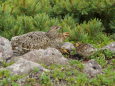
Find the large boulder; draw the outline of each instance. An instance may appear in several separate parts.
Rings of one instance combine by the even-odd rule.
[[[52,48],[46,48],[48,49],[44,49],[34,50],[29,52],[22,56],[17,57],[17,58],[21,58],[26,59],[30,61],[32,61],[38,63],[49,65],[52,64],[67,64],[68,62],[68,60],[62,56],[64,55],[60,54],[62,53],[57,50],[58,49]],[[13,60],[15,61],[16,59],[14,56]]]
[[[98,74],[101,74],[102,72],[102,68],[93,58],[92,60],[88,60],[90,61],[84,63],[84,68],[83,72],[85,73],[90,77],[94,77]]]
[[[35,69],[33,68],[37,68],[42,71],[49,71],[43,67],[39,64],[35,63],[31,61],[25,60],[27,59],[20,58],[18,59],[17,60],[14,64],[13,64],[5,68],[10,71],[12,71],[10,72],[14,75],[18,75],[27,74],[31,72],[33,70]]]
[[[0,37],[0,61],[6,60],[7,59],[13,55],[13,53],[10,41],[7,39],[3,37]]]

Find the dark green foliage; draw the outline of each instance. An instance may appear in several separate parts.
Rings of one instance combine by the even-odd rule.
[[[115,20],[112,20],[109,25],[110,25],[110,27],[112,31],[112,33],[115,33]]]
[[[115,40],[115,33],[111,35],[110,34],[110,38],[114,40]]]
[[[111,32],[113,35],[114,31],[114,26],[115,11],[114,13],[115,5],[114,7],[115,1],[113,0],[94,0],[96,1],[88,0],[63,0],[3,0],[5,1],[1,1],[0,8],[0,35],[6,37],[10,39],[13,35],[14,36],[26,33],[32,31],[40,30],[41,31],[48,31],[49,27],[50,27],[53,25],[58,25],[62,26],[63,30],[61,31],[65,31],[70,32],[71,35],[69,40],[74,41],[78,41],[94,43],[98,43],[107,42],[109,39],[103,31]],[[104,36],[104,40],[103,38]]]

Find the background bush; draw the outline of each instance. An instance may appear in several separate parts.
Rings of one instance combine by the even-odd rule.
[[[75,41],[74,42],[78,41],[95,44],[99,44],[103,45],[109,42],[110,41],[115,40],[114,36],[115,32],[115,0],[94,0],[96,1],[88,0],[1,0],[0,3],[0,35],[10,39],[12,38],[12,36],[20,35],[31,31],[48,31],[51,26],[54,25],[58,25],[62,26],[62,30],[59,32],[69,32],[70,34],[70,38],[67,40],[71,41]]]

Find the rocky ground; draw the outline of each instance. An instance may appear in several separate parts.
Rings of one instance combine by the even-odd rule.
[[[42,49],[31,51],[23,55],[19,56],[15,56],[13,53],[13,52],[10,41],[8,39],[1,37],[0,38],[0,86],[43,86],[41,85],[50,86],[79,86],[81,85],[86,86],[90,85],[99,86],[100,84],[95,82],[95,80],[105,86],[113,86],[109,83],[114,82],[113,75],[115,72],[115,58],[114,60],[115,54],[115,42],[113,42],[107,45],[100,49],[97,49],[100,51],[95,51],[95,54],[92,55],[84,58],[85,57],[79,54],[80,53],[75,52],[75,47],[72,43],[66,42],[63,44],[61,48],[69,52],[70,53],[62,53],[58,50],[50,47],[46,49]],[[106,75],[108,79],[111,78],[111,81],[106,80],[105,77]],[[114,72],[111,74],[108,73],[109,69],[111,69],[109,70]],[[101,83],[98,78],[101,77],[100,79],[101,80],[102,79],[102,83]],[[102,59],[98,57],[100,57],[105,57]],[[102,52],[104,53],[106,54],[102,54]],[[91,50],[89,49],[88,49],[89,51]],[[102,78],[101,76],[102,76],[104,77]],[[114,53],[109,53],[112,52]],[[83,82],[84,84],[81,83]]]

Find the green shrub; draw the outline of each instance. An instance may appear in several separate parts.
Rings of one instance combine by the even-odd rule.
[[[59,0],[28,0],[30,1],[26,0],[4,0],[6,1],[1,1],[0,10],[0,35],[10,39],[13,35],[14,36],[26,33],[32,31],[40,30],[41,31],[48,31],[49,28],[53,25],[59,25],[63,27],[62,32],[68,32],[70,33],[70,37],[69,40],[72,41],[80,41],[88,43],[98,44],[102,43],[104,46],[108,41],[109,39],[103,31],[106,31],[108,27],[109,28],[114,32],[114,17],[115,19],[114,10],[114,0],[94,0],[96,1],[88,0],[89,1],[83,0],[63,0],[65,1]]]
[[[11,73],[7,70],[0,70],[0,86],[10,86],[8,85],[15,86],[19,86],[18,82],[17,84],[16,81],[19,80],[21,77],[22,79],[22,76],[16,75],[11,76]]]
[[[80,41],[86,43],[90,43],[94,44],[99,43],[104,43],[104,45],[108,43],[109,39],[105,34],[106,33],[103,33],[104,28],[100,20],[96,19],[90,20],[89,22],[85,22],[82,24],[75,24],[75,22],[72,17],[67,17],[69,18],[64,17],[66,18],[62,21],[63,31],[68,32],[70,32],[70,36],[69,40],[72,41]]]
[[[88,58],[92,59],[96,59],[96,60],[102,67],[106,67],[108,61],[106,60],[110,60],[114,58],[115,57],[114,52],[113,52],[109,50],[105,50],[107,49],[103,50],[100,50],[95,53],[91,56]]]

